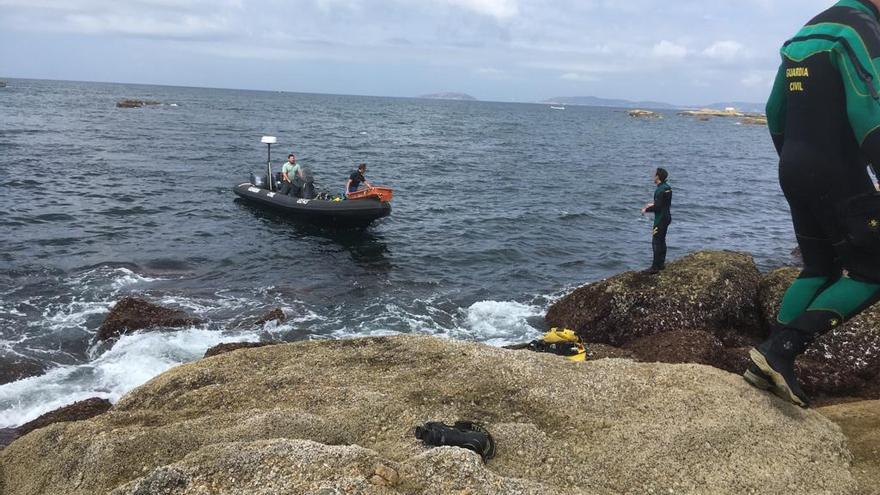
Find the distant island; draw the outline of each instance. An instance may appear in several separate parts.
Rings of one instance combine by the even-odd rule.
[[[416,98],[451,100],[457,100],[476,101],[477,99],[470,95],[464,93],[450,92],[439,92],[441,93],[436,93],[421,95]]]
[[[651,101],[636,101],[621,99],[609,99],[592,96],[558,96],[543,101],[540,103],[549,104],[576,105],[620,108],[637,109],[668,109],[703,108],[714,108],[719,109],[734,108],[740,112],[753,113],[760,113],[764,111],[764,103],[744,102],[717,102],[704,105],[675,105],[663,102]]]
[[[662,109],[674,109],[679,107],[667,103],[651,101],[635,101],[620,99],[609,99],[590,96],[574,96],[566,97],[560,96],[548,99],[540,103],[551,104],[592,106],[622,108],[639,108]]]

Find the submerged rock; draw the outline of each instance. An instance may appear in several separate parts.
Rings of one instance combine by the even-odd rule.
[[[643,118],[662,118],[662,115],[656,112],[645,110],[638,109],[634,109],[627,112],[630,117]]]
[[[798,493],[853,494],[858,488],[849,470],[850,454],[840,430],[820,413],[795,407],[745,384],[741,378],[708,366],[647,364],[614,358],[575,363],[554,355],[509,350],[430,337],[398,336],[349,340],[304,342],[237,351],[173,368],[126,395],[109,412],[86,421],[55,424],[29,433],[0,453],[0,486],[7,495],[38,494],[356,493],[369,494],[523,493],[534,494],[660,493]],[[459,419],[481,421],[496,439],[497,455],[485,465],[476,453],[454,447],[426,448],[412,434],[413,427],[426,421],[453,421]]]
[[[739,122],[745,125],[760,125],[767,126],[767,118],[762,116],[750,116],[748,117],[742,118]]]
[[[16,381],[25,378],[42,374],[46,369],[45,365],[33,359],[16,354],[4,352],[0,354],[0,385]]]
[[[694,253],[668,264],[666,269],[656,276],[638,272],[627,272],[580,288],[561,299],[549,308],[545,319],[549,327],[566,327],[575,330],[585,342],[594,342],[622,346],[638,338],[676,330],[698,330],[710,332],[727,346],[738,347],[755,342],[764,331],[757,305],[757,294],[760,275],[750,255],[732,252],[707,252]]]
[[[261,325],[270,321],[275,321],[278,323],[282,323],[286,321],[287,317],[281,308],[275,308],[255,321],[254,325]]]
[[[116,303],[98,330],[97,339],[102,340],[113,339],[130,332],[146,328],[169,327],[179,327],[200,324],[202,320],[188,315],[182,311],[163,307],[138,298],[130,297],[124,297]]]
[[[151,106],[160,105],[161,102],[153,100],[122,99],[116,103],[116,107],[121,108],[140,108],[146,106]]]

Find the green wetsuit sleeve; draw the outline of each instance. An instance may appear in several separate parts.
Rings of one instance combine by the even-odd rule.
[[[773,142],[778,154],[781,154],[784,138],[785,117],[786,109],[786,89],[785,65],[783,62],[779,68],[774,82],[772,90],[765,109],[767,118],[768,126]]]
[[[869,162],[875,165],[880,165],[880,101],[876,98],[880,76],[877,69],[880,59],[866,59],[863,64],[865,70],[869,71],[870,81],[865,81],[856,70],[850,57],[838,50],[834,50],[835,55],[834,59],[840,72],[845,90],[848,119],[853,132]],[[869,84],[874,86],[873,96]]]

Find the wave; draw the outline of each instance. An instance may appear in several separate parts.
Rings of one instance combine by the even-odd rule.
[[[17,426],[33,419],[44,413],[74,402],[91,397],[103,397],[115,403],[122,395],[172,367],[200,358],[208,348],[225,341],[258,341],[260,336],[255,332],[243,332],[232,335],[221,332],[198,328],[189,328],[181,331],[138,333],[124,336],[110,349],[88,364],[58,367],[40,376],[32,377],[0,386],[0,428]]]

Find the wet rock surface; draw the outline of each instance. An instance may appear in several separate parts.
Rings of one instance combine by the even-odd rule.
[[[20,435],[24,435],[34,430],[59,422],[79,421],[93,417],[107,412],[112,406],[109,400],[102,398],[89,398],[49,412],[42,415],[32,421],[24,424],[17,428]]]
[[[177,327],[194,325],[202,323],[200,319],[191,316],[182,311],[163,307],[135,297],[126,297],[119,300],[114,306],[98,330],[97,340],[108,340],[117,338],[123,334],[142,329],[165,327]]]
[[[272,341],[266,342],[238,342],[222,343],[208,349],[203,356],[205,358],[227,353],[235,350],[247,348],[256,348],[265,346],[282,344],[284,342]]]
[[[850,454],[840,430],[820,413],[795,407],[745,384],[740,377],[703,365],[644,364],[618,358],[575,363],[555,355],[509,350],[430,337],[398,336],[351,340],[303,342],[236,351],[172,369],[123,397],[109,412],[85,421],[52,424],[20,438],[0,453],[0,485],[8,495],[34,494],[259,493],[471,494],[744,493],[802,493],[853,494],[858,488],[849,468]],[[452,422],[459,419],[479,421],[494,435],[497,455],[486,464],[474,452],[454,447],[425,448],[411,430],[425,421]]]
[[[109,400],[101,398],[89,398],[49,412],[42,415],[35,419],[16,428],[8,428],[0,429],[0,448],[7,446],[14,440],[37,429],[42,428],[54,423],[85,420],[104,413],[112,407]]]

